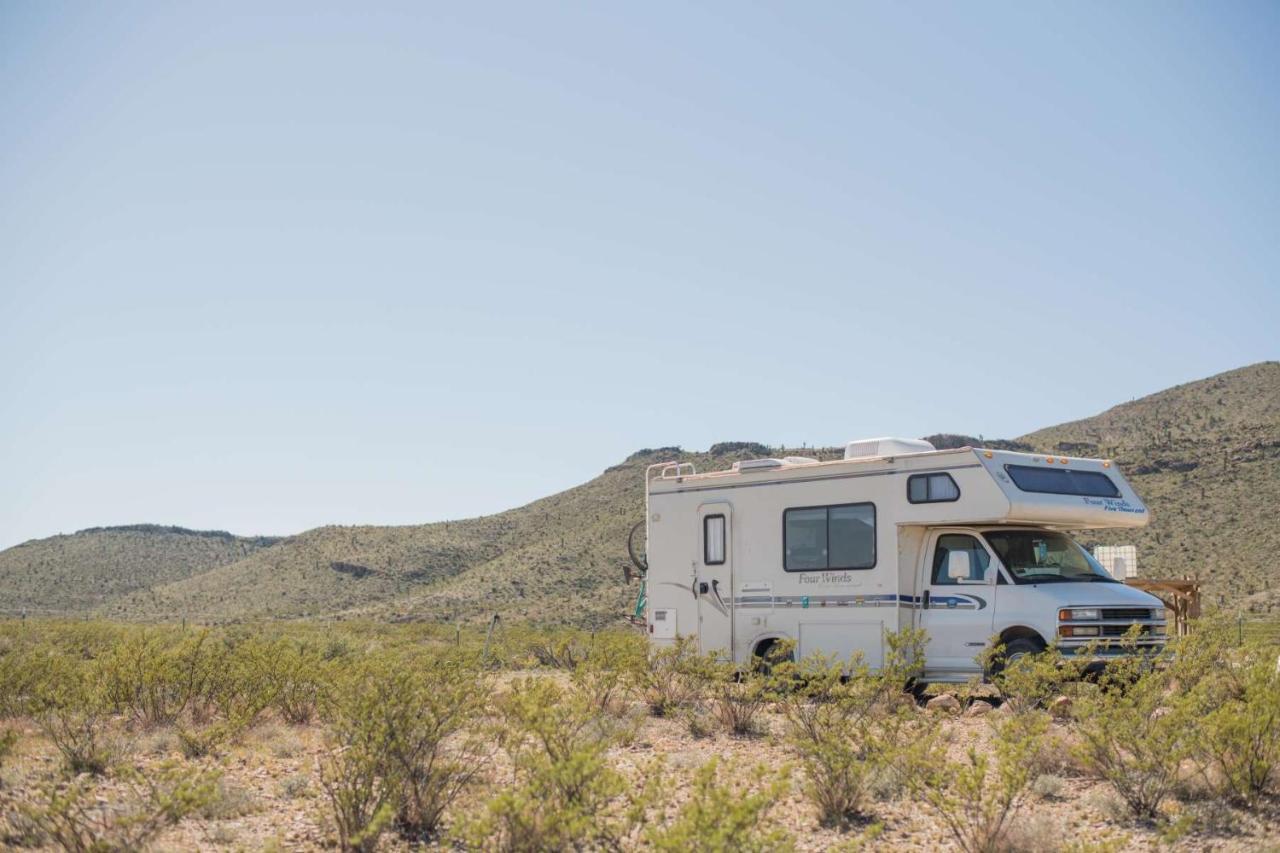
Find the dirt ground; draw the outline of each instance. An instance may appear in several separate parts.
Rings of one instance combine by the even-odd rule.
[[[325,797],[318,781],[317,763],[327,749],[320,725],[292,726],[269,720],[256,725],[218,757],[192,762],[222,770],[222,789],[216,805],[166,830],[153,845],[155,850],[309,850],[334,847],[336,841]],[[1081,776],[1067,755],[1068,726],[1054,723],[1044,761],[1051,771],[1038,778],[1009,838],[1014,850],[1104,849],[1147,850],[1170,846],[1174,849],[1234,851],[1280,850],[1280,803],[1249,812],[1226,807],[1197,796],[1191,779],[1177,806],[1193,817],[1195,826],[1177,839],[1162,843],[1160,830],[1129,820],[1107,785]],[[761,736],[735,739],[720,732],[710,737],[694,738],[684,720],[646,718],[638,705],[631,709],[638,721],[637,735],[611,752],[616,768],[636,780],[661,756],[665,763],[664,790],[680,796],[689,789],[692,771],[714,756],[743,774],[758,766],[785,773],[795,757],[783,741],[784,721],[775,712],[765,712]],[[871,849],[914,850],[954,849],[954,844],[935,812],[902,791],[889,791],[873,808],[884,829],[870,844]],[[0,776],[0,814],[8,813],[16,801],[30,796],[40,780],[56,776],[58,754],[34,726],[17,721],[23,738]],[[800,795],[798,769],[791,770],[796,782],[770,814],[791,833],[799,850],[814,851],[855,846],[864,830],[837,831],[819,826],[814,809]],[[143,771],[180,757],[176,733],[164,728],[126,734],[125,761]],[[920,710],[939,725],[956,758],[971,745],[983,745],[991,728],[986,716],[954,715]],[[508,777],[500,757],[483,785],[454,809],[471,810]],[[122,783],[107,777],[97,795],[101,804],[126,794]],[[406,844],[387,833],[383,849],[407,849]]]

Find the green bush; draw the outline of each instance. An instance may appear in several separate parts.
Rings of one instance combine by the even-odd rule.
[[[957,846],[968,853],[994,853],[1006,847],[1011,822],[1028,796],[1035,773],[1033,760],[1047,724],[1044,715],[1028,715],[1008,719],[999,724],[994,733],[994,762],[987,753],[970,746],[965,762],[954,762],[947,758],[944,747],[928,746],[917,763],[910,784],[915,792],[936,811]]]
[[[509,692],[499,699],[496,707],[504,724],[497,735],[513,766],[515,782],[489,801],[481,812],[464,823],[455,835],[459,841],[477,849],[511,851],[616,848],[643,818],[643,803],[606,759],[607,748],[624,732],[618,721],[603,715],[585,696],[566,692],[547,679],[524,679],[513,684]]]
[[[689,664],[686,677],[700,686],[701,697],[705,698],[722,727],[734,736],[753,736],[761,733],[760,714],[769,704],[773,696],[771,678],[759,672],[739,672],[733,663],[719,660],[715,653],[692,660]]]
[[[675,812],[674,817],[648,829],[643,839],[653,850],[680,853],[691,850],[706,853],[735,853],[739,851],[783,851],[792,849],[794,845],[787,832],[769,822],[769,811],[788,790],[788,782],[784,774],[771,774],[763,768],[756,768],[749,783],[731,784],[721,777],[737,778],[735,773],[721,773],[718,761],[713,758],[694,773],[692,796]]]
[[[788,740],[799,755],[806,797],[818,808],[821,823],[843,827],[868,817],[867,802],[887,774],[896,774],[907,755],[902,747],[921,724],[913,708],[897,700],[904,682],[896,668],[890,667],[887,673],[872,674],[859,656],[846,669],[834,660],[811,656],[788,670],[778,670],[779,677],[788,678],[794,686],[780,695],[779,706],[788,723]]]
[[[1086,655],[1065,656],[1054,646],[1038,654],[1022,656],[1006,664],[993,665],[1003,658],[1004,646],[997,641],[981,656],[984,667],[993,672],[992,681],[1009,707],[1017,713],[1032,713],[1047,706],[1049,702],[1058,696],[1075,692],[1073,687],[1082,679]]]
[[[173,628],[131,629],[101,657],[99,670],[105,697],[114,709],[130,716],[133,721],[147,727],[173,723],[185,710],[200,722],[207,720],[215,706],[219,677],[225,671],[223,659],[207,631],[177,633]]]
[[[445,811],[487,763],[487,753],[481,741],[466,730],[473,717],[481,713],[488,691],[476,672],[451,663],[437,664],[388,654],[369,659],[338,689],[333,709],[334,753],[322,767],[321,782],[328,795],[344,849],[370,849],[391,821],[407,838],[422,840],[434,836]]]
[[[643,657],[628,672],[628,680],[654,717],[664,717],[686,707],[699,695],[699,684],[691,672],[698,658],[695,641],[689,637],[680,637],[672,645],[664,647],[650,646]]]
[[[12,754],[15,750],[16,745],[18,741],[18,732],[13,729],[0,730],[0,768],[3,768],[6,761]]]
[[[1074,751],[1084,770],[1108,783],[1139,819],[1154,820],[1159,816],[1161,806],[1178,783],[1181,765],[1191,754],[1199,720],[1185,694],[1178,688],[1177,667],[1157,667],[1138,653],[1111,662],[1094,691],[1078,696],[1076,714],[1079,743]],[[1136,635],[1131,635],[1126,641],[1131,652]]]
[[[33,825],[37,835],[61,849],[78,853],[110,853],[142,849],[162,830],[203,807],[216,795],[217,774],[192,772],[190,768],[178,765],[166,765],[145,775],[134,771],[122,771],[121,778],[128,790],[126,802],[113,806],[101,805],[87,777],[64,785],[46,784],[40,802],[20,804],[20,814]]]
[[[1197,721],[1191,749],[1203,768],[1205,777],[1219,796],[1245,806],[1254,806],[1263,795],[1275,792],[1280,783],[1280,674],[1277,670],[1276,647],[1250,645],[1234,654],[1224,654],[1225,664],[1218,668],[1214,676],[1202,679],[1190,697]]]
[[[74,674],[65,671],[45,684],[36,700],[35,719],[43,734],[53,743],[63,760],[64,769],[73,776],[83,773],[98,775],[104,774],[118,753],[118,743],[110,728],[106,703],[94,680],[91,668],[81,667]]]

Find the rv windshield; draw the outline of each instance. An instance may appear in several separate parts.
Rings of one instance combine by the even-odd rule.
[[[984,532],[985,537],[1016,583],[1025,584],[1056,582],[1116,582],[1094,558],[1071,538],[1061,533],[1035,530],[1000,530]]]

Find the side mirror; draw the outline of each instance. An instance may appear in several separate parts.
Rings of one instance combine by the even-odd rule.
[[[966,551],[949,551],[947,565],[947,577],[953,581],[970,580],[970,554]]]

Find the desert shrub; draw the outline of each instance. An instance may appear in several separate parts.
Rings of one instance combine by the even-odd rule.
[[[255,813],[262,808],[261,804],[249,789],[228,782],[224,779],[219,778],[214,780],[208,796],[195,811],[201,818],[208,820],[227,820]]]
[[[488,691],[476,672],[451,664],[430,664],[387,656],[369,660],[354,677],[341,686],[334,708],[334,730],[338,749],[322,770],[321,781],[333,807],[342,845],[349,849],[367,849],[391,820],[404,836],[421,840],[434,835],[446,810],[486,764],[487,753],[481,741],[464,730],[482,709]]]
[[[918,718],[905,703],[894,701],[904,682],[896,671],[872,674],[859,655],[849,664],[848,671],[834,660],[811,656],[793,667],[794,688],[781,694],[779,706],[788,723],[788,740],[799,755],[805,794],[818,809],[822,824],[842,826],[867,818],[867,804],[875,788],[884,784],[887,775],[898,773],[907,756],[901,745],[919,724]]]
[[[585,632],[569,629],[563,629],[558,631],[531,631],[525,636],[524,645],[525,652],[539,665],[559,669],[572,670],[587,660],[590,655],[594,637]]]
[[[291,724],[300,725],[309,723],[316,714],[325,696],[330,679],[326,667],[324,651],[307,643],[284,640],[275,644],[272,650],[265,680],[271,703],[282,719]]]
[[[689,705],[698,694],[700,684],[690,672],[698,656],[694,639],[689,637],[680,637],[672,645],[663,647],[651,646],[637,664],[628,670],[628,680],[654,717],[663,717]]]
[[[48,692],[49,683],[75,667],[73,662],[57,648],[49,645],[40,645],[28,638],[5,637],[0,644],[0,718],[9,718],[33,714],[39,695]]]
[[[198,722],[207,719],[215,706],[220,674],[224,672],[221,657],[208,631],[178,633],[171,629],[132,629],[101,658],[99,671],[104,694],[112,707],[141,725],[152,726],[173,723],[183,711],[189,711]]]
[[[376,848],[378,840],[395,816],[396,780],[387,772],[390,761],[386,741],[386,732],[381,723],[380,698],[369,688],[377,683],[376,674],[370,672],[366,678],[356,678],[338,688],[334,703],[334,718],[332,722],[332,748],[329,754],[318,762],[318,779],[330,805],[341,849],[345,851],[368,851]]]
[[[57,679],[45,683],[34,701],[35,719],[43,734],[52,742],[62,758],[64,769],[73,776],[83,773],[99,775],[107,771],[118,750],[118,742],[110,730],[107,703],[89,669],[83,667],[75,675],[65,672]]]
[[[1134,816],[1148,820],[1156,819],[1161,805],[1177,785],[1181,763],[1190,756],[1197,722],[1191,705],[1179,691],[1170,690],[1174,670],[1155,667],[1138,654],[1111,662],[1099,681],[1098,689],[1078,697],[1076,754],[1084,770],[1108,783],[1126,803]]]
[[[112,805],[101,802],[95,795],[88,779],[82,778],[65,785],[48,784],[39,802],[20,804],[20,812],[39,836],[61,849],[78,853],[100,853],[140,850],[162,830],[203,807],[216,795],[217,774],[194,772],[185,766],[166,765],[146,775],[133,771],[125,771],[120,776],[127,786],[126,802]]]
[[[730,853],[734,851],[779,851],[792,849],[793,842],[784,830],[769,823],[769,811],[788,789],[786,775],[772,774],[760,767],[755,768],[748,782],[727,782],[738,775],[732,772],[721,772],[717,759],[712,759],[697,769],[694,775],[692,796],[676,810],[673,818],[651,826],[644,834],[644,841],[654,850],[678,853],[689,850]]]
[[[1197,720],[1192,747],[1206,780],[1219,796],[1246,806],[1254,805],[1262,795],[1275,790],[1280,780],[1280,676],[1276,664],[1276,649],[1253,645],[1231,655],[1223,653],[1223,663],[1213,676],[1201,679],[1190,698]]]
[[[701,686],[700,692],[723,728],[734,736],[752,736],[761,733],[759,716],[773,698],[772,679],[761,672],[739,672],[733,663],[720,660],[713,654],[690,660],[685,676]]]
[[[0,767],[2,767],[6,761],[14,751],[18,740],[18,732],[14,729],[5,729],[0,732]]]
[[[1005,664],[993,666],[996,661],[1003,660],[1004,644],[995,643],[982,654],[984,666],[994,673],[991,679],[1010,708],[1017,713],[1032,713],[1045,707],[1055,697],[1073,692],[1073,686],[1080,681],[1085,665],[1085,654],[1066,657],[1054,646],[1038,654],[1025,655]]]
[[[625,697],[629,674],[642,665],[645,658],[645,646],[642,638],[632,634],[610,631],[595,635],[587,658],[572,668],[571,679],[574,687],[586,696],[601,712],[615,715],[623,713],[626,709]]]
[[[607,762],[606,751],[622,732],[619,722],[603,715],[579,693],[568,693],[546,679],[524,679],[513,684],[509,692],[499,698],[496,706],[503,723],[497,734],[500,744],[511,759],[515,782],[489,801],[478,815],[463,823],[457,833],[458,841],[479,849],[508,851],[615,848],[643,817],[642,804],[621,775]]]
[[[397,825],[403,835],[423,840],[435,834],[445,811],[487,764],[488,753],[481,740],[465,730],[489,698],[487,688],[475,672],[451,664],[422,672],[402,671],[378,684],[376,693],[382,697],[380,709],[387,736],[388,771],[398,783]]]
[[[936,811],[957,846],[968,853],[993,853],[1005,847],[1011,822],[1028,795],[1033,776],[1032,760],[1048,722],[1041,714],[1006,719],[995,728],[993,739],[994,762],[988,752],[969,747],[966,761],[954,762],[946,757],[944,749],[932,748],[926,760],[920,762],[911,784],[924,801]]]

